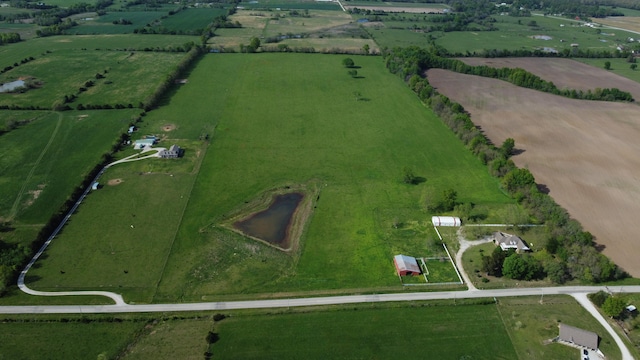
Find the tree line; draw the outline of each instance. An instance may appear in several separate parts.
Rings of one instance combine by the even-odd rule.
[[[572,279],[577,279],[588,282],[601,282],[626,277],[625,273],[606,257],[598,252],[594,246],[593,236],[588,232],[548,195],[539,190],[534,177],[528,169],[517,168],[510,158],[511,152],[504,149],[513,149],[513,143],[505,144],[500,148],[493,145],[475,125],[468,114],[461,105],[438,93],[422,75],[427,69],[437,67],[448,69],[457,66],[467,67],[457,60],[443,58],[426,49],[411,47],[383,51],[386,66],[392,72],[402,77],[423,102],[429,106],[481,162],[487,166],[491,174],[500,179],[502,188],[522,206],[536,222],[545,225],[546,233],[545,249],[549,255],[544,261],[540,261],[541,272],[537,270],[535,263],[524,256],[516,255],[523,259],[510,261],[509,267],[517,269],[522,268],[522,261],[536,271],[508,272],[517,276],[529,277],[529,274],[548,277],[556,283],[563,283]],[[473,67],[473,71],[493,73],[508,77],[522,70],[506,69],[490,70],[486,67]],[[501,264],[493,266],[504,272],[505,256]],[[541,86],[551,86],[542,80],[535,80]]]
[[[544,80],[538,76],[520,68],[496,68],[484,65],[475,66],[466,64],[460,60],[445,57],[440,55],[447,52],[440,47],[433,45],[429,50],[416,47],[411,47],[400,49],[395,49],[386,53],[385,60],[387,66],[391,72],[399,74],[406,78],[420,74],[431,68],[437,68],[449,70],[464,74],[482,76],[507,81],[515,85],[566,97],[577,99],[609,101],[634,101],[631,94],[615,88],[596,89],[586,91],[571,89],[558,89],[553,82]]]

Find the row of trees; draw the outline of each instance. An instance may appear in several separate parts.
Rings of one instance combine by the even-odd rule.
[[[408,85],[443,121],[472,152],[487,166],[492,174],[500,178],[502,187],[526,209],[533,220],[545,225],[547,241],[545,246],[550,256],[542,264],[542,274],[546,274],[553,282],[562,283],[573,278],[591,282],[600,282],[623,277],[627,275],[607,258],[595,249],[592,235],[584,230],[578,222],[570,218],[569,214],[548,195],[539,191],[533,175],[526,169],[517,168],[510,158],[515,144],[511,141],[506,141],[500,148],[493,145],[475,125],[468,114],[461,105],[438,93],[421,74],[430,67],[447,67],[458,64],[457,60],[443,58],[428,50],[412,47],[384,52],[386,64],[390,71],[408,80]],[[511,70],[498,70],[503,76],[511,74]],[[520,265],[521,260],[514,260],[515,265]]]
[[[385,57],[386,65],[392,72],[400,74],[405,77],[418,76],[413,82],[424,81],[419,76],[426,70],[432,68],[446,69],[460,73],[493,78],[510,82],[515,85],[563,96],[578,99],[613,101],[634,101],[631,94],[615,88],[611,89],[598,89],[585,91],[572,89],[558,89],[553,82],[544,80],[538,76],[520,68],[496,68],[484,65],[478,66],[469,65],[459,60],[441,56],[443,48],[432,45],[430,50],[413,47],[388,51]]]

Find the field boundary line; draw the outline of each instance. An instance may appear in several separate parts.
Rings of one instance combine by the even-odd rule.
[[[442,244],[449,258],[449,259],[455,270],[457,275],[458,275],[460,282],[459,284],[464,284],[464,282],[458,269],[449,252],[447,248],[445,243],[443,242]]]
[[[24,182],[22,187],[18,193],[17,197],[12,206],[9,215],[9,219],[13,219],[17,216],[18,208],[20,201],[29,182],[38,167],[40,162],[48,150],[56,136],[62,122],[63,114],[58,112],[58,120],[56,126],[53,131],[50,137],[48,142],[40,154],[35,163]]]
[[[194,169],[195,174],[190,187],[187,198],[180,216],[180,219],[177,224],[172,241],[166,256],[164,262],[163,266],[155,285],[155,290],[152,299],[156,297],[158,290],[160,284],[163,278],[166,267],[174,246],[178,233],[183,222],[184,215],[189,204],[191,197],[193,189],[197,180],[202,162],[203,162],[211,142],[207,142],[202,152],[202,156],[199,160]]]

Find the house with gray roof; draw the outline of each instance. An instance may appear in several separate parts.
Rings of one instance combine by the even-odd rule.
[[[573,345],[590,349],[594,350],[598,350],[599,337],[596,333],[561,323],[560,322],[559,329],[559,335],[558,339],[561,341],[567,342]]]
[[[173,144],[168,150],[166,149],[159,152],[159,157],[164,158],[176,158],[180,157],[183,150],[177,145]]]
[[[496,246],[500,246],[503,251],[513,249],[518,253],[531,250],[527,245],[527,243],[519,237],[515,235],[501,232],[493,232],[493,241]]]

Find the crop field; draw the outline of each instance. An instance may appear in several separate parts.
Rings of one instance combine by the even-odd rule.
[[[45,108],[52,107],[54,103],[63,101],[64,97],[74,95],[78,98],[69,105],[74,107],[78,104],[114,105],[126,101],[123,105],[131,104],[135,106],[149,96],[166,76],[171,68],[183,58],[185,53],[145,52],[77,50],[59,50],[34,56],[35,60],[17,67],[0,75],[0,82],[4,83],[18,79],[28,79],[37,83],[35,87],[22,93],[3,94],[0,98],[0,105],[36,106]],[[89,88],[84,84],[89,80],[95,84]],[[103,74],[103,78],[96,79],[98,73]],[[85,87],[85,91],[79,92],[80,87]],[[145,66],[153,62],[153,67]]]
[[[3,135],[0,144],[0,151],[3,155],[0,160],[1,175],[0,180],[0,217],[6,220],[10,219],[17,220],[18,224],[43,224],[55,213],[75,187],[79,185],[84,177],[100,160],[103,153],[109,150],[112,144],[121,133],[125,131],[135,112],[129,110],[54,113],[50,112],[16,112],[2,115],[14,116],[15,121],[29,121],[29,123]],[[81,147],[75,140],[82,139]]]
[[[494,143],[500,143],[509,137],[514,138],[516,147],[526,150],[512,159],[519,166],[529,168],[535,177],[537,183],[546,185],[554,199],[595,236],[595,242],[604,248],[603,253],[632,275],[637,276],[640,272],[637,261],[638,253],[635,243],[636,234],[633,228],[627,225],[634,222],[634,214],[638,213],[639,199],[635,190],[639,185],[636,179],[640,179],[636,140],[639,136],[637,123],[640,107],[630,104],[575,100],[517,87],[502,81],[438,70],[429,70],[428,75],[430,83],[470,112],[475,123],[480,126]],[[585,87],[602,86],[591,82],[598,73],[598,69],[589,68],[573,80],[583,79]],[[565,75],[560,72],[554,72],[555,67],[539,67],[537,74],[546,79],[562,79]]]
[[[640,12],[636,11],[632,14],[619,17],[609,17],[601,19],[597,19],[595,22],[602,25],[620,28],[631,30],[636,32],[640,31]],[[636,38],[638,34],[630,36]]]

